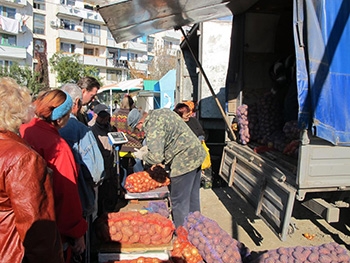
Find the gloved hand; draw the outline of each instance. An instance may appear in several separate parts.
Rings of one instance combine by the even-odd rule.
[[[132,154],[136,157],[135,158],[142,160],[145,153],[146,154],[148,151],[148,147],[146,146],[141,147],[140,149],[134,148],[135,152]]]

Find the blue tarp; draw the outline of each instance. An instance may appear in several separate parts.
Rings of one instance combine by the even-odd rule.
[[[316,135],[336,145],[343,145],[350,146],[350,17],[350,0],[295,0],[294,11],[294,26],[295,42],[297,61],[297,77],[299,112],[299,125],[303,128],[314,128]]]

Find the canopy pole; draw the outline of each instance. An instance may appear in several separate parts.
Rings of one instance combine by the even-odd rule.
[[[110,90],[110,113],[111,117],[113,113],[113,93],[111,88]]]
[[[232,129],[229,121],[227,116],[224,111],[217,96],[214,91],[200,62],[199,61],[196,57],[191,47],[188,39],[182,27],[178,27],[180,28],[175,28],[175,30],[180,29],[184,38],[185,42],[187,45],[189,49],[194,60],[195,60],[196,64],[204,78],[205,81],[218,107],[225,122],[229,132],[234,140],[236,140],[236,137]]]

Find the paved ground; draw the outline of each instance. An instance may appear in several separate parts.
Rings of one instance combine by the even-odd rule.
[[[236,239],[243,243],[252,251],[258,252],[279,247],[290,247],[299,245],[306,246],[312,246],[332,242],[336,242],[346,248],[350,251],[350,217],[349,208],[341,210],[341,222],[330,225],[324,220],[318,217],[297,203],[294,208],[292,222],[295,226],[295,234],[289,235],[283,243],[277,236],[261,219],[254,215],[253,209],[239,198],[232,189],[226,186],[213,186],[213,189],[201,189],[201,204],[202,214],[216,221],[224,230],[232,235]],[[308,233],[316,236],[310,241],[302,235]]]

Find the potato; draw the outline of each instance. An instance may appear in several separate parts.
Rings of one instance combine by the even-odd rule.
[[[131,226],[124,226],[121,230],[122,234],[128,237],[131,237],[134,233]]]
[[[147,235],[140,236],[140,243],[148,245],[151,244],[151,236],[149,234],[145,234]]]
[[[109,231],[110,235],[114,235],[117,231],[117,230],[115,225],[112,225],[109,227]]]
[[[293,255],[294,258],[302,262],[306,261],[307,257],[308,256],[304,256],[304,254],[302,252],[298,251],[294,251],[292,255]]]
[[[120,241],[121,240],[123,236],[121,232],[117,232],[113,235],[111,235],[111,240],[114,241]]]
[[[120,240],[121,243],[128,243],[129,241],[129,237],[125,235],[122,235],[122,238]]]
[[[338,257],[337,255],[339,262],[350,262],[350,256],[347,254],[338,254]]]
[[[330,250],[327,248],[323,246],[322,245],[319,249],[319,254],[323,254],[326,255],[330,253]],[[332,251],[334,248],[335,247],[332,247]]]
[[[162,237],[161,242],[162,244],[166,244],[170,242],[172,238],[172,235],[170,235],[166,237]]]
[[[161,240],[162,238],[163,237],[159,234],[154,234],[152,235],[151,236],[151,240],[153,241],[157,240]]]
[[[133,244],[134,243],[138,243],[140,240],[140,235],[138,233],[134,233],[133,235],[129,237],[129,243]]]
[[[277,249],[277,253],[281,255],[287,255],[288,253],[288,249],[283,247],[281,247]]]
[[[223,245],[224,244],[226,246],[230,245],[232,242],[232,238],[228,236],[224,236],[226,237],[223,237],[221,241]]]
[[[313,252],[311,253],[310,254],[307,259],[308,261],[313,262],[318,262],[319,255],[317,254],[319,253]]]
[[[328,255],[324,254],[320,254],[319,258],[319,262],[322,263],[331,263],[332,260],[331,259]]]

